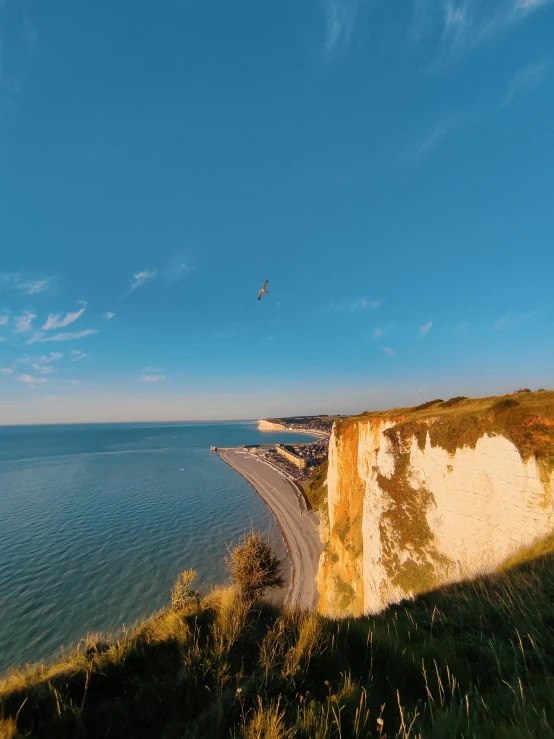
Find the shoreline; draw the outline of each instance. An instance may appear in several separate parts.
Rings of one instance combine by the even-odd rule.
[[[319,518],[318,514],[307,509],[306,501],[293,480],[289,478],[269,464],[238,449],[219,449],[218,456],[244,478],[253,488],[272,513],[283,538],[291,568],[290,582],[284,601],[284,605],[307,610],[317,610],[319,595],[316,585],[316,576],[322,549],[318,531]]]
[[[292,433],[315,437],[318,439],[329,438],[332,433],[318,430],[306,430],[294,429],[284,426],[278,427],[276,423],[274,428],[260,428],[260,421],[258,421],[258,431],[261,433],[268,433],[277,432]]]

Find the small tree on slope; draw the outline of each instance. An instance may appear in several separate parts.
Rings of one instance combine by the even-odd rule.
[[[256,532],[251,532],[243,537],[225,560],[231,572],[233,581],[242,595],[248,599],[254,599],[261,596],[270,588],[283,586],[284,582],[281,574],[282,564],[270,544],[264,541],[261,535]]]

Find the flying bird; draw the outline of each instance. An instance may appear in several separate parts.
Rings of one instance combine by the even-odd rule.
[[[262,300],[261,299],[265,293],[266,294],[268,291],[267,287],[268,283],[268,280],[265,280],[261,289],[259,292],[258,296],[258,300]]]

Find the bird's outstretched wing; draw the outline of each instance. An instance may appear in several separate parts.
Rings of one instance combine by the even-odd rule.
[[[261,289],[258,294],[258,300],[260,300],[267,291],[268,280],[265,280]]]

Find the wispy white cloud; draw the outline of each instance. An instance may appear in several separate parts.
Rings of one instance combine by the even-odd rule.
[[[379,305],[379,301],[371,301],[365,298],[348,301],[344,301],[339,303],[333,302],[331,307],[336,312],[353,312],[377,308]]]
[[[417,149],[417,157],[422,157],[434,149],[445,139],[451,135],[481,124],[491,117],[500,113],[518,98],[532,93],[542,82],[547,72],[547,65],[543,61],[528,66],[516,73],[509,83],[503,98],[496,104],[474,112],[472,115],[443,115],[427,134]]]
[[[32,281],[28,281],[22,282],[16,285],[16,288],[21,291],[28,295],[37,294],[43,292],[50,287],[54,278],[50,277],[45,279]]]
[[[441,141],[451,134],[454,130],[460,126],[462,119],[458,116],[448,116],[444,115],[440,119],[427,134],[419,146],[416,154],[421,157],[433,150]]]
[[[539,9],[551,4],[554,0],[448,0],[443,7],[443,29],[438,53],[434,64],[442,64],[470,52],[480,45],[488,43],[496,37],[524,21]]]
[[[147,367],[145,368],[144,368],[143,372],[147,374],[157,374],[165,372],[163,367]]]
[[[433,325],[431,321],[430,321],[425,324],[419,327],[419,333],[420,337],[424,337],[428,334],[431,329]]]
[[[164,381],[167,379],[165,375],[161,374],[158,374],[154,375],[144,375],[139,378],[139,381],[144,382],[155,383]]]
[[[0,315],[0,326],[4,326],[8,324],[9,320],[9,314],[2,314],[4,315]]]
[[[381,339],[384,333],[382,329],[380,328],[375,328],[372,333],[371,336],[371,340],[376,340]]]
[[[15,324],[14,333],[23,333],[32,330],[32,322],[36,317],[36,315],[28,311],[19,316],[15,320]]]
[[[111,312],[107,312],[106,311],[105,316],[108,320],[111,320],[114,316],[115,318],[115,313]]]
[[[0,368],[0,373],[9,374],[13,374],[14,372],[14,370],[10,368]]]
[[[42,364],[50,363],[52,362],[61,360],[63,358],[63,354],[58,352],[51,352],[47,355],[43,355],[39,357],[38,362]]]
[[[45,365],[37,363],[33,364],[33,369],[40,374],[52,374],[56,372],[56,370],[53,366],[49,365]]]
[[[390,357],[394,357],[396,354],[395,350],[387,346],[382,346],[382,350],[386,356]]]
[[[98,332],[98,329],[90,329],[77,332],[61,332],[52,336],[38,332],[26,343],[29,344],[61,341],[76,340]]]
[[[133,274],[133,280],[131,284],[131,289],[134,290],[144,284],[156,276],[156,270],[145,270],[140,272]]]
[[[80,351],[76,350],[72,350],[71,353],[71,361],[75,362],[83,359],[89,355],[85,352]]]
[[[20,374],[16,379],[21,382],[27,383],[38,384],[46,383],[46,379],[42,377],[36,377],[29,374]]]
[[[42,326],[42,330],[47,331],[63,328],[79,319],[86,309],[86,304],[79,310],[72,313],[67,313],[63,319],[60,314],[56,315],[54,314],[50,314],[45,324]]]
[[[540,313],[539,309],[515,314],[511,311],[498,318],[492,326],[493,330],[513,329],[531,323],[537,318]]]
[[[17,290],[25,294],[30,295],[37,294],[45,291],[54,283],[56,278],[54,276],[38,279],[32,279],[19,273],[11,272],[13,273],[0,273],[0,287],[7,289]],[[0,75],[1,73],[1,56],[0,58]],[[1,38],[0,40],[0,53],[1,51]]]
[[[432,23],[434,12],[437,8],[437,3],[432,0],[413,0],[413,13],[411,25],[409,31],[409,36],[413,42],[418,42],[429,30]]]
[[[504,107],[510,104],[518,97],[529,94],[537,88],[545,77],[546,69],[546,65],[544,61],[539,63],[530,65],[521,70],[513,77],[508,86],[504,102]]]
[[[326,27],[325,50],[328,54],[341,45],[345,46],[349,44],[355,27],[361,5],[363,4],[364,0],[323,0],[323,6],[325,15]]]

